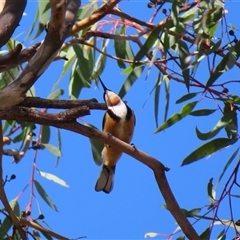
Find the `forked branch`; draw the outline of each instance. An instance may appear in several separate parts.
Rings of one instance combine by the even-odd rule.
[[[196,240],[200,239],[196,232],[192,226],[182,212],[172,192],[165,175],[165,172],[167,169],[161,162],[147,154],[138,149],[133,148],[132,146],[114,137],[90,127],[85,126],[77,122],[77,119],[81,114],[88,114],[89,108],[86,106],[76,108],[72,108],[63,112],[55,113],[56,114],[43,113],[39,111],[27,108],[27,107],[16,106],[0,110],[0,119],[9,120],[13,120],[29,121],[43,125],[48,125],[68,130],[99,141],[117,148],[131,156],[139,161],[153,170],[155,177],[157,183],[160,191],[165,199],[167,206],[169,210],[172,214],[188,239]],[[84,113],[82,110],[87,111]]]

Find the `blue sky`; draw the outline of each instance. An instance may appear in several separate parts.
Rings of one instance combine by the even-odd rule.
[[[116,169],[115,183],[113,191],[108,195],[104,193],[94,192],[95,183],[101,168],[95,164],[92,157],[89,139],[77,134],[61,130],[63,146],[62,151],[63,155],[57,168],[55,168],[55,156],[47,151],[39,151],[37,157],[37,167],[42,171],[54,174],[66,181],[71,188],[65,188],[42,177],[36,173],[36,180],[40,182],[58,209],[56,213],[46,205],[35,190],[36,196],[40,203],[41,210],[48,225],[55,231],[70,238],[85,236],[89,239],[143,239],[146,232],[156,232],[166,234],[170,234],[177,228],[177,224],[169,212],[161,207],[164,201],[159,191],[151,170],[126,154],[123,155]],[[207,184],[211,176],[216,181],[228,159],[238,146],[237,144],[198,162],[184,167],[180,167],[182,160],[192,151],[204,143],[197,139],[195,132],[196,125],[203,132],[210,131],[222,115],[218,110],[211,118],[202,117],[198,118],[189,116],[170,128],[158,134],[152,134],[156,128],[154,119],[153,96],[149,98],[143,109],[143,105],[156,80],[157,72],[154,68],[147,80],[145,80],[146,72],[139,78],[124,98],[135,112],[137,120],[134,136],[132,141],[136,147],[161,161],[165,165],[171,169],[167,174],[170,185],[180,206],[189,210],[196,207],[202,207],[209,204],[207,192]],[[18,178],[7,184],[6,189],[9,200],[14,199],[30,180],[34,152],[29,150],[23,160],[18,164],[12,164],[9,157],[4,157],[4,173],[10,175],[14,173]],[[53,63],[41,77],[36,84],[36,95],[40,97],[47,97],[61,73],[63,61]],[[108,59],[105,69],[101,77],[108,88],[118,92],[127,76],[122,74],[115,61]],[[151,17],[153,10],[146,7],[148,1],[123,1],[120,6],[122,10],[137,17],[143,17],[146,21]],[[171,80],[170,106],[168,117],[181,110],[182,104],[175,104],[176,100],[187,93],[186,87]],[[38,3],[30,0],[26,10],[27,16],[24,16],[15,36],[22,32],[25,37],[32,21]],[[240,1],[226,1],[227,21],[237,26],[236,15],[240,5]],[[102,88],[97,88],[93,81],[91,88],[82,90],[79,99],[95,98],[102,103]],[[90,116],[82,118],[87,122],[101,129],[103,111],[92,111]],[[160,98],[159,123],[163,123],[165,94],[162,86]],[[209,75],[202,64],[195,78],[205,83]],[[21,211],[28,204],[30,195],[29,187],[20,198]],[[207,108],[216,108],[215,102],[208,100],[204,100],[199,103],[196,109]],[[61,80],[59,87],[66,90],[62,99],[68,99],[68,75]],[[239,74],[235,68],[219,80],[237,79]],[[230,217],[227,205],[220,208],[220,217],[225,218]],[[195,226],[200,234],[207,226],[208,222],[203,220]],[[57,145],[56,130],[52,127],[50,144]],[[34,200],[32,215],[38,217],[38,212],[36,202]],[[236,85],[229,89],[235,94],[239,94]],[[216,235],[223,229],[216,226]],[[227,137],[223,130],[218,136]],[[113,43],[110,43],[109,48],[113,48]],[[192,92],[200,89],[192,88]],[[223,186],[219,187],[219,195]],[[201,213],[207,212],[206,207]],[[237,163],[237,157],[232,165]],[[24,45],[32,44],[28,41]],[[231,174],[230,169],[226,175]],[[236,31],[237,37],[240,32]],[[165,239],[163,236],[157,238]]]

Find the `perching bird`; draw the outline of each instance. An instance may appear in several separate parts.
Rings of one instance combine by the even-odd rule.
[[[99,77],[99,80],[104,90],[104,95],[103,95],[105,102],[107,106],[107,110],[103,118],[102,127],[104,132],[109,133],[114,136],[127,143],[131,143],[130,142],[133,136],[134,129],[135,123],[135,116],[133,110],[126,104],[122,100],[117,94],[107,89]],[[117,162],[122,155],[122,151],[119,150],[109,145],[105,145],[101,153],[103,161],[102,171],[101,169],[100,175],[96,183],[95,188],[96,191],[102,191],[106,193],[110,193],[113,188],[113,184],[116,165]]]

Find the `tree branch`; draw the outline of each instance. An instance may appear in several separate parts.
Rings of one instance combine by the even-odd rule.
[[[23,45],[19,44],[11,51],[7,54],[3,56],[0,56],[0,72],[2,72],[15,67],[25,62],[30,60],[37,51],[37,49],[40,45],[40,43],[37,43],[30,47],[23,50],[22,51],[22,46]]]
[[[103,132],[97,130],[90,127],[85,126],[75,121],[81,111],[83,107],[75,108],[62,112],[55,114],[42,113],[33,109],[29,109],[25,107],[10,107],[6,109],[1,109],[0,114],[0,119],[11,120],[31,121],[32,122],[45,125],[49,125],[68,130],[99,141],[112,146],[126,153],[152,169],[154,173],[156,181],[158,185],[159,189],[163,196],[166,202],[167,206],[169,210],[172,214],[188,239],[196,240],[200,239],[196,232],[192,226],[182,212],[171,190],[165,175],[165,170],[168,170],[163,164],[156,159],[150,156],[138,149],[133,148],[132,146],[112,136]]]
[[[18,105],[20,106],[29,107],[46,108],[63,109],[67,109],[85,106],[89,108],[89,109],[93,109],[106,110],[106,104],[104,103],[98,103],[98,102],[95,98],[87,100],[55,100],[45,99],[37,97],[27,97],[23,102]],[[1,107],[0,109],[1,111]]]
[[[106,3],[98,9],[92,12],[92,14],[88,17],[78,22],[73,26],[71,34],[73,35],[74,34],[78,32],[83,29],[86,29],[101,19],[111,11],[120,1],[121,0],[108,0],[110,1]]]
[[[6,43],[11,37],[17,26],[18,26],[23,14],[24,10],[26,6],[26,0],[17,0],[19,1],[13,0],[6,0],[5,3],[3,10],[0,15],[0,49],[3,45],[7,44]]]
[[[80,0],[68,0],[67,3],[63,0],[61,1],[55,0],[51,0],[52,15],[49,24],[47,35],[41,46],[35,55],[31,59],[28,64],[21,73],[16,80],[11,83],[4,89],[0,91],[0,107],[6,107],[16,105],[23,101],[26,97],[25,94],[30,88],[37,80],[48,67],[51,63],[58,53],[65,39],[69,34],[76,19],[76,17],[80,3]]]
[[[47,235],[48,236],[49,236],[62,240],[69,240],[69,238],[67,238],[52,231],[45,228],[39,224],[35,222],[26,220],[25,218],[21,218],[20,221],[21,224],[27,226],[28,226],[40,231],[41,232]]]

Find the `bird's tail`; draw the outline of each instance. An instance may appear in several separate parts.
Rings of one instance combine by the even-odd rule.
[[[114,180],[115,168],[117,166],[110,167],[105,165],[104,164],[100,173],[100,175],[96,183],[95,187],[95,191],[102,191],[106,193],[110,193],[112,191],[113,187]]]

